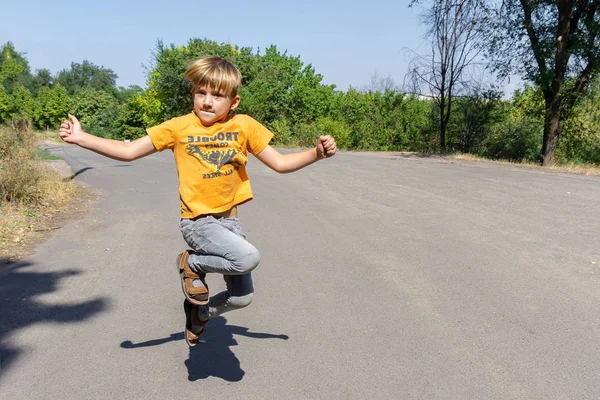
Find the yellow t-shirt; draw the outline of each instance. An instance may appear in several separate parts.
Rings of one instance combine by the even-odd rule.
[[[199,215],[226,211],[234,206],[248,201],[253,198],[249,180],[245,167],[248,159],[247,152],[257,155],[267,146],[273,135],[269,130],[252,118],[246,115],[227,116],[227,120],[205,127],[195,112],[169,120],[146,130],[158,152],[169,148],[173,151],[179,178],[179,188],[182,218],[193,218]]]

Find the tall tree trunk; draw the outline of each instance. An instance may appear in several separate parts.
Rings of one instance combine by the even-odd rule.
[[[559,17],[557,33],[557,41],[555,55],[555,67],[552,80],[549,86],[544,93],[546,108],[544,120],[544,134],[542,147],[541,160],[542,166],[547,166],[552,164],[554,157],[557,144],[561,131],[561,104],[564,81],[567,68],[567,64],[569,59],[568,44],[570,40],[573,1],[563,1],[557,3],[559,11]]]
[[[560,76],[555,76],[551,90],[544,91],[544,100],[546,104],[546,111],[544,115],[544,138],[542,142],[542,152],[540,155],[540,163],[544,166],[551,165],[554,160],[554,155],[562,129],[561,116],[562,106],[561,102],[563,85],[564,79]]]
[[[442,97],[442,100],[440,104],[440,151],[442,154],[446,153],[446,131],[447,127],[446,122],[446,114],[445,116],[446,107],[444,99]]]
[[[541,155],[541,166],[547,166],[552,165],[555,156],[555,152],[560,135],[562,132],[562,125],[560,121],[560,111],[551,109],[546,112],[544,124],[544,128],[543,143]]]
[[[562,121],[568,116],[576,102],[579,94],[585,93],[592,79],[600,70],[600,51],[598,45],[600,30],[598,23],[600,0],[503,0],[498,16],[505,21],[492,24],[496,29],[490,42],[495,65],[504,73],[520,71],[526,79],[539,84],[544,94],[545,103],[544,132],[540,161],[544,166],[553,163],[557,146],[563,128]],[[530,47],[525,49],[522,45],[523,33],[528,35]],[[506,62],[515,56],[516,63]],[[565,79],[569,84],[565,86]],[[517,64],[524,61],[521,66]]]

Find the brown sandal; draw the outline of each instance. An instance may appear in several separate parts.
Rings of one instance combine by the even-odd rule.
[[[186,317],[186,323],[184,333],[186,342],[191,348],[200,342],[200,338],[205,332],[205,327],[209,320],[201,321],[198,317],[198,306],[192,304],[186,300],[184,302],[184,310]],[[197,332],[192,331],[192,326],[200,327],[200,330]]]
[[[189,302],[195,305],[206,305],[209,301],[209,293],[208,286],[205,281],[206,274],[202,273],[198,274],[192,271],[187,262],[189,251],[187,250],[179,255],[178,260],[178,267],[181,279],[182,289],[184,294]],[[204,286],[194,287],[192,282],[197,279],[201,280]]]

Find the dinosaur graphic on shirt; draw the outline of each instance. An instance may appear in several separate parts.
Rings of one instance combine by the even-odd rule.
[[[222,166],[234,163],[233,161],[236,155],[241,154],[234,149],[214,150],[204,150],[200,147],[196,145],[189,144],[185,147],[188,154],[197,156],[198,158],[216,166],[215,172],[220,172]]]

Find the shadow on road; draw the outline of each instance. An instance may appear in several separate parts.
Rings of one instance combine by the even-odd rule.
[[[63,179],[65,181],[73,180],[78,176],[89,170],[96,169],[99,167],[85,167],[80,169],[71,175]],[[129,167],[132,165],[130,164],[117,164],[119,165],[115,165],[104,167],[100,167],[103,168],[116,168]]]
[[[81,169],[80,169],[68,177],[63,180],[67,181],[72,180],[76,178],[79,175],[88,170],[94,169],[94,167],[86,167]]]
[[[67,270],[56,272],[41,272],[34,267],[32,263],[23,260],[13,264],[3,265],[8,261],[0,258],[0,299],[1,303],[0,314],[0,374],[6,372],[8,368],[18,357],[23,350],[11,344],[9,338],[13,333],[37,323],[51,322],[56,323],[70,323],[84,320],[107,308],[107,303],[105,299],[97,299],[75,304],[66,305],[42,303],[36,301],[36,296],[55,292],[61,279],[82,273],[76,270]],[[40,338],[40,340],[47,340],[47,338]]]
[[[189,358],[185,362],[188,372],[188,380],[194,381],[212,376],[231,382],[241,381],[245,373],[240,366],[240,362],[229,347],[238,345],[233,335],[239,335],[259,339],[281,339],[286,340],[290,337],[283,334],[279,335],[264,333],[249,332],[248,328],[226,324],[227,320],[221,316],[210,320],[206,335],[202,337],[204,342],[190,348]],[[151,340],[135,344],[130,341],[121,342],[121,348],[131,349],[159,345],[173,341],[184,341],[184,333],[180,332],[165,338]]]

